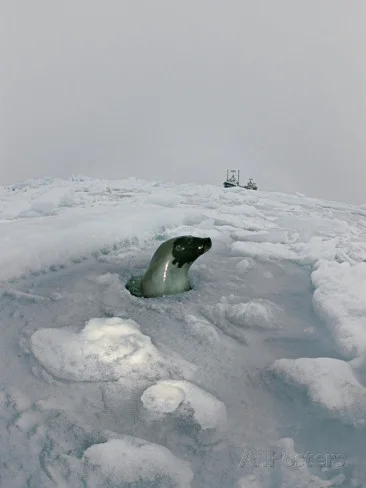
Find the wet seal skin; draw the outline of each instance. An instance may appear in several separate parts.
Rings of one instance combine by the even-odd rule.
[[[126,286],[130,293],[136,296],[148,298],[157,297],[181,293],[191,289],[188,277],[188,272],[191,266],[196,259],[212,248],[212,240],[208,237],[202,238],[188,235],[170,239],[161,244],[154,254],[148,268],[143,276],[134,277],[129,280]]]

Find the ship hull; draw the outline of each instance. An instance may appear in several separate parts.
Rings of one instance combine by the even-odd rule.
[[[230,188],[240,186],[226,181],[223,184],[224,187],[226,188]]]

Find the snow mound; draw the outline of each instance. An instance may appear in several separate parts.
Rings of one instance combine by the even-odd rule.
[[[276,305],[268,300],[262,299],[254,299],[246,303],[233,304],[226,308],[226,318],[234,324],[240,326],[255,328],[271,329],[280,327],[276,315],[279,310]]]
[[[330,358],[301,358],[297,359],[284,359],[276,360],[269,369],[284,382],[305,390],[311,401],[325,409],[331,416],[339,419],[345,423],[361,428],[366,425],[366,388],[363,387],[356,378],[352,368],[347,362],[341,360]]]
[[[219,341],[220,337],[217,328],[208,321],[202,318],[189,314],[187,314],[184,318],[186,325],[189,330],[189,334],[197,338],[198,341],[208,343],[215,343]]]
[[[41,188],[43,189],[40,193],[37,189],[31,187],[26,191],[27,187],[22,189],[20,194],[16,190],[6,195],[6,198],[2,198],[0,204],[0,218],[7,219],[12,219],[28,217],[33,217],[53,215],[62,207],[73,207],[76,203],[75,194],[74,190],[67,185],[62,184],[59,186]]]
[[[255,263],[254,259],[250,258],[245,258],[237,263],[237,267],[236,265],[238,271],[244,273],[254,268],[255,267]]]
[[[59,207],[64,207],[73,206],[75,202],[75,194],[69,187],[65,186],[66,187],[56,187],[49,189],[39,196],[35,198],[30,207],[29,212],[30,213],[36,212],[42,215],[51,215],[55,214]]]
[[[193,477],[193,473],[188,462],[182,460],[173,455],[170,450],[160,445],[148,442],[143,439],[127,436],[117,439],[111,439],[104,443],[93,445],[86,450],[83,456],[83,460],[88,487],[115,486],[138,486],[142,488],[149,488],[153,486],[157,488],[190,488]]]
[[[179,204],[181,199],[180,198],[177,194],[157,193],[153,193],[153,194],[146,196],[143,200],[145,204],[151,204],[166,207],[175,207]]]
[[[230,303],[230,300],[235,297],[229,297],[222,296],[218,304],[203,306],[201,312],[206,318],[218,327],[225,333],[231,337],[236,339],[243,343],[247,343],[246,331],[251,329],[268,330],[277,330],[281,328],[280,317],[281,311],[279,307],[269,300],[261,299],[254,299],[244,303]]]
[[[6,198],[2,197],[0,201],[0,216],[1,222],[11,222],[11,220],[16,219],[24,212],[29,211],[29,203],[27,200],[19,198],[19,199],[10,198]]]
[[[219,433],[225,431],[227,419],[226,407],[224,403],[209,393],[197,386],[187,381],[167,380],[163,380],[146,389],[142,395],[141,400],[145,410],[152,419],[160,419],[173,412],[176,417],[183,419],[187,422],[195,422],[202,431],[209,430]]]
[[[148,388],[142,395],[141,400],[144,406],[149,412],[158,417],[163,416],[167,413],[174,412],[185,399],[185,394],[183,390],[175,386],[163,383],[159,383]]]
[[[7,224],[7,234],[5,239],[0,240],[0,281],[18,278],[26,273],[47,270],[50,266],[69,265],[75,260],[101,252],[110,250],[114,247],[127,248],[133,243],[140,245],[144,243],[151,242],[162,229],[176,228],[185,218],[187,211],[182,208],[171,208],[161,207],[158,213],[153,205],[134,204],[131,214],[131,204],[114,205],[111,201],[98,200],[98,202],[87,202],[83,205],[78,205],[73,208],[65,207],[59,207],[53,218],[42,218],[50,211],[50,207],[42,213],[33,210],[21,219],[12,221]],[[27,204],[29,209],[31,204],[29,200]]]
[[[56,377],[66,380],[79,381],[115,381],[122,377],[131,379],[154,380],[171,374],[186,377],[192,374],[194,367],[176,355],[171,358],[164,357],[152,343],[150,338],[140,332],[138,324],[132,320],[123,320],[117,317],[107,319],[101,318],[95,318],[88,321],[82,331],[78,333],[63,329],[44,329],[36,331],[31,338],[31,347],[33,354],[46,370]]]
[[[314,309],[321,318],[325,321],[336,341],[341,352],[350,358],[366,354],[366,263],[362,262],[354,265],[347,262],[340,263],[334,262],[320,261],[311,276],[312,282],[316,289],[313,298]]]

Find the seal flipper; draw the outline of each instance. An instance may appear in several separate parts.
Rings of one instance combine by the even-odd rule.
[[[137,277],[132,277],[127,283],[125,287],[131,294],[135,296],[140,297],[142,296],[141,289],[141,287],[143,276],[139,276]]]

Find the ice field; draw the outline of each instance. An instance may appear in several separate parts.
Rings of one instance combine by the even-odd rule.
[[[0,488],[285,488],[366,487],[366,207],[309,198],[305,196],[221,188],[208,185],[182,185],[134,180],[107,181],[75,176],[67,180],[51,179],[31,180],[13,187],[0,187]],[[143,273],[156,249],[165,239],[188,234],[212,238],[212,248],[192,265],[190,274],[193,290],[179,295],[150,299],[134,297],[124,288],[129,277]]]

